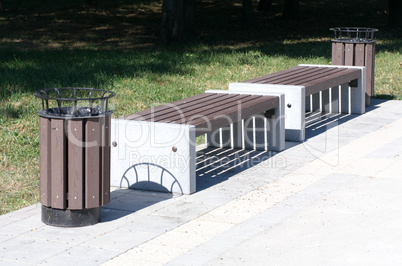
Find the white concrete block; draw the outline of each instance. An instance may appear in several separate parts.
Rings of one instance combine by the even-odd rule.
[[[111,146],[111,186],[125,187],[129,187],[148,190],[167,191],[168,192],[190,194],[196,191],[195,174],[195,130],[194,126],[176,124],[158,123],[117,119],[112,119],[111,141],[117,143],[117,147]]]

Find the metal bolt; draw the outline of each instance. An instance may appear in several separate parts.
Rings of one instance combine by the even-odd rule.
[[[175,146],[173,146],[172,149],[173,152],[177,152],[177,147]]]
[[[292,105],[289,103],[287,105],[288,108],[291,108]]]
[[[116,147],[117,146],[117,142],[115,141],[112,142],[113,147]]]

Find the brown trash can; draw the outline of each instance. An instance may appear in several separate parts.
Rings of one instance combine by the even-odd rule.
[[[42,205],[42,220],[45,224],[64,227],[76,227],[96,224],[100,218],[100,207],[110,202],[110,125],[112,112],[108,110],[108,100],[116,95],[113,92],[87,88],[56,88],[37,91],[34,95],[42,99],[42,110],[38,112],[39,117],[40,157],[40,201]]]
[[[332,39],[332,64],[335,65],[360,66],[366,66],[366,106],[370,106],[370,97],[374,95],[374,81],[375,59],[375,41],[373,40],[374,32],[378,31],[378,29],[371,28],[349,27],[338,27],[329,29],[335,32],[335,39]]]

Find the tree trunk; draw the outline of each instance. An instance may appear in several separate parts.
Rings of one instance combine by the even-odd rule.
[[[164,44],[168,44],[174,41],[179,41],[183,39],[193,33],[194,24],[194,20],[195,0],[163,0],[162,7],[161,39]]]
[[[285,4],[284,8],[283,17],[287,19],[298,19],[299,17],[299,0],[285,0]]]
[[[253,15],[252,4],[252,0],[243,0],[243,12],[244,26],[248,28],[249,27],[253,25]]]
[[[389,26],[396,29],[397,28],[402,28],[402,1],[400,0],[388,0],[389,10]]]
[[[272,4],[273,0],[260,0],[259,3],[258,7],[258,11],[265,12],[269,12],[271,10],[272,6]]]
[[[96,1],[97,0],[86,0],[86,4],[89,6],[94,6]]]

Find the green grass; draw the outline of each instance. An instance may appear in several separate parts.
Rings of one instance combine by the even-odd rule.
[[[159,44],[157,33],[159,28],[161,1],[99,1],[97,8],[82,7],[82,1],[44,1],[48,4],[37,5],[35,1],[4,1],[7,10],[0,14],[0,80],[0,215],[37,202],[39,193],[39,147],[37,110],[41,108],[41,102],[33,97],[33,92],[40,89],[66,86],[91,87],[115,91],[117,95],[110,103],[116,117],[134,112],[162,103],[169,102],[200,93],[208,89],[226,89],[229,83],[248,79],[294,66],[302,63],[331,64],[331,33],[328,29],[333,26],[362,26],[378,28],[376,54],[375,87],[377,97],[402,100],[402,43],[400,32],[386,28],[386,13],[382,1],[371,1],[359,12],[344,11],[358,7],[362,1],[302,1],[301,21],[284,21],[279,18],[283,3],[278,0],[269,14],[256,13],[256,26],[251,29],[244,29],[241,25],[241,1],[197,1],[197,36],[184,44],[163,47]]]

